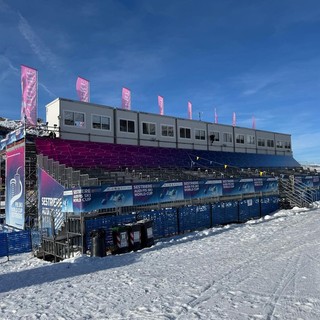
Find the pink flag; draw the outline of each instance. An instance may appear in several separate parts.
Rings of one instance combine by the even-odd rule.
[[[165,114],[164,113],[164,101],[162,96],[158,96],[159,113],[161,115]]]
[[[236,126],[236,114],[237,113],[233,112],[232,122],[232,126]]]
[[[76,90],[80,101],[85,102],[90,102],[90,85],[89,81],[83,78],[79,77],[78,76],[76,83]]]
[[[252,116],[252,128],[255,129],[256,129],[256,121],[254,116]]]
[[[214,123],[218,124],[216,123],[218,123],[218,116],[215,108],[214,115]]]
[[[127,110],[131,110],[131,92],[130,90],[126,88],[122,88],[122,108]]]
[[[37,122],[37,111],[38,89],[38,74],[37,70],[23,65],[21,65],[21,82],[22,96],[21,117],[21,121],[27,125],[35,126]]]
[[[190,101],[188,101],[188,118],[191,119],[192,119],[192,105]]]

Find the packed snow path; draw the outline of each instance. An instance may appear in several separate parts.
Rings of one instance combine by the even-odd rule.
[[[294,209],[280,212],[274,215],[240,225],[233,225],[207,230],[173,238],[157,243],[154,247],[137,252],[102,258],[79,257],[55,264],[51,264],[27,255],[11,257],[9,262],[0,263],[0,319],[153,319],[320,319],[320,210]]]

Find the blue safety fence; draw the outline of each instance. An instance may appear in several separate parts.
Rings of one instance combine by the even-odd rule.
[[[179,222],[179,229],[180,233],[188,232],[201,229],[210,228],[211,224],[211,210],[210,205],[194,205],[192,206],[188,206],[180,208],[178,212]]]
[[[29,230],[21,230],[23,231],[1,232],[0,235],[0,257],[9,256],[22,253],[31,252],[32,250],[32,244],[31,231]]]
[[[219,225],[223,225],[233,223],[242,223],[251,219],[256,219],[271,213],[279,209],[279,199],[277,195],[265,197],[256,197],[249,199],[223,201],[215,203],[202,205],[193,205],[177,208],[163,208],[159,210],[152,210],[140,212],[129,215],[95,217],[90,219],[85,220],[87,250],[91,250],[92,243],[91,232],[102,228],[105,232],[105,242],[106,246],[113,246],[112,227],[123,225],[127,223],[133,223],[139,220],[149,219],[153,221],[153,235],[154,239],[158,239],[187,232],[204,229]]]
[[[237,199],[232,201],[228,201],[216,203],[212,205],[212,224],[213,226],[239,222],[239,212],[238,203]]]
[[[260,199],[258,198],[253,198],[251,199],[244,199],[240,201],[239,202],[239,222],[243,222],[247,221],[251,219],[260,218]]]
[[[164,209],[139,212],[137,215],[137,219],[140,220],[145,219],[149,219],[153,220],[153,234],[155,239],[166,237],[178,234],[178,227],[177,208],[162,208]]]

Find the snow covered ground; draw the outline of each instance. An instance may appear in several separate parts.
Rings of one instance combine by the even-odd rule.
[[[152,247],[138,252],[102,258],[93,258],[81,256],[59,263],[53,264],[34,258],[29,253],[12,257],[8,263],[4,257],[0,265],[0,319],[165,319],[320,319],[320,204],[315,204],[314,209],[301,209],[283,210],[271,216],[244,224],[221,227],[163,240]]]

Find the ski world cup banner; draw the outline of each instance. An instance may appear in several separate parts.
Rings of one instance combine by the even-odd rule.
[[[131,91],[128,89],[127,88],[123,88],[122,91],[122,109],[131,110]]]
[[[6,154],[6,200],[5,204],[6,218],[6,224],[19,229],[24,229],[25,215],[25,143],[24,141],[12,147],[7,147]]]
[[[164,114],[164,100],[162,96],[158,96],[158,102],[159,110],[159,114],[162,115]]]
[[[76,83],[76,90],[80,101],[85,102],[90,102],[90,85],[89,81],[83,78],[79,77],[78,76]]]
[[[44,169],[38,168],[38,209],[41,228],[43,232],[46,231],[47,236],[52,236],[54,232],[53,228],[58,229],[63,222],[64,217],[61,210],[63,197],[64,187],[48,174]]]
[[[22,96],[21,117],[21,121],[28,126],[35,126],[37,122],[37,108],[38,92],[37,94],[38,88],[38,73],[35,69],[22,65],[21,68],[21,82]]]

